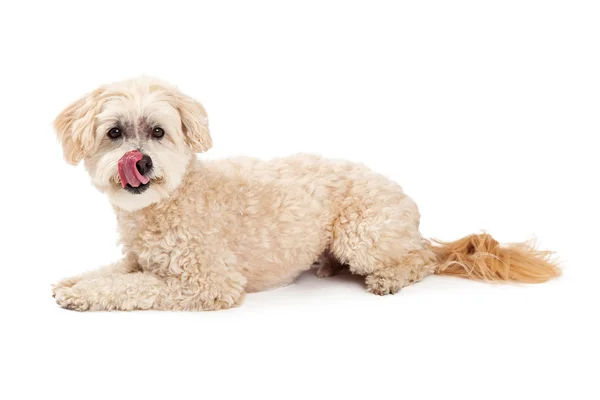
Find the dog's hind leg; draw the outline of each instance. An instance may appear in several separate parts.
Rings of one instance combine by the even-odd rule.
[[[344,266],[341,262],[334,257],[328,249],[322,254],[321,254],[317,262],[319,267],[315,275],[320,278],[329,277],[334,275],[340,271]]]
[[[347,264],[352,273],[364,276],[368,291],[379,295],[392,294],[404,287],[418,281],[435,272],[435,256],[421,236],[418,230],[419,216],[416,206],[410,198],[400,192],[370,199],[356,199],[343,209],[333,226],[333,239],[331,245],[331,250],[335,257]]]
[[[419,281],[435,272],[435,263],[428,250],[413,251],[404,258],[396,263],[388,265],[382,265],[375,268],[373,272],[367,274],[365,280],[368,291],[378,295],[394,294],[404,287],[410,285]]]

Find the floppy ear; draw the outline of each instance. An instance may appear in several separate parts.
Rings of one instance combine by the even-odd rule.
[[[93,149],[95,141],[95,118],[100,108],[100,95],[104,90],[99,89],[78,100],[62,111],[54,121],[54,126],[58,137],[62,144],[65,160],[71,164],[76,165]]]
[[[207,114],[204,108],[200,103],[189,97],[180,93],[173,94],[175,108],[179,111],[181,119],[183,131],[187,143],[194,152],[204,152],[208,150],[212,147],[212,141],[209,130]]]

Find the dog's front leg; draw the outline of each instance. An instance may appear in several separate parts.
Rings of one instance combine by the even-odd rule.
[[[126,311],[155,309],[156,310],[217,310],[230,308],[239,305],[245,296],[246,278],[235,270],[228,268],[204,268],[179,276],[162,279],[155,275],[145,272],[131,272],[121,273],[117,267],[109,274],[93,274],[87,275],[70,286],[61,286],[54,289],[56,302],[64,308],[80,311],[122,310]]]
[[[54,298],[58,290],[71,287],[83,280],[90,279],[102,276],[121,275],[141,271],[141,268],[133,256],[128,254],[121,260],[115,263],[98,268],[95,270],[89,271],[82,274],[61,280],[52,286],[52,292]]]
[[[113,264],[73,277],[65,279],[54,285],[52,291],[57,303],[64,308],[81,311],[92,310],[122,310],[149,309],[154,306],[157,296],[166,287],[165,282],[154,275],[143,273],[136,259],[132,254],[128,254],[121,260]]]
[[[155,309],[172,310],[199,311],[219,310],[226,309],[240,305],[245,296],[246,278],[234,269],[224,267],[203,268],[170,278],[166,279],[167,290],[160,294],[154,307]]]
[[[100,275],[87,277],[70,287],[60,287],[55,290],[55,297],[57,304],[64,308],[80,311],[122,310],[126,311],[137,310],[146,310],[154,308],[159,294],[164,293],[167,287],[165,282],[154,275],[141,272],[120,274]]]

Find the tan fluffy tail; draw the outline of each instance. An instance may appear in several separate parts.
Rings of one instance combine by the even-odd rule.
[[[474,234],[453,242],[434,241],[431,246],[436,256],[438,263],[436,274],[457,276],[472,279],[487,281],[507,281],[529,283],[540,283],[559,276],[561,272],[556,262],[552,260],[552,252],[537,250],[533,243],[521,243],[501,245],[488,234]]]

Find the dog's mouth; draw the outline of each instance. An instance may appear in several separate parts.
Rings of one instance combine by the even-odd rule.
[[[127,184],[123,187],[125,188],[123,189],[132,194],[140,194],[147,190],[150,186],[150,180],[148,183],[142,184],[136,187],[131,186],[130,184]]]

